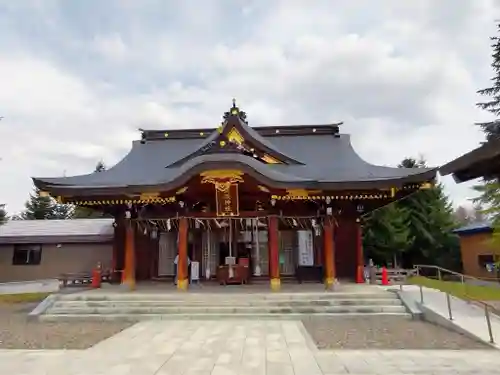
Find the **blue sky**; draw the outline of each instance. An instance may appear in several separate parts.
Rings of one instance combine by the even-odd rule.
[[[253,0],[248,1],[198,0],[167,1],[145,0],[98,1],[0,0],[0,116],[6,117],[0,123],[0,171],[5,178],[0,186],[0,199],[11,213],[20,210],[32,187],[30,176],[52,176],[88,173],[101,158],[109,165],[117,162],[127,151],[132,140],[138,137],[137,128],[215,127],[234,96],[247,113],[251,124],[259,125],[328,123],[344,121],[343,131],[352,134],[353,143],[361,156],[372,163],[394,165],[407,156],[424,155],[431,165],[440,165],[477,146],[483,137],[472,123],[488,117],[473,105],[479,100],[474,91],[487,85],[491,75],[489,37],[495,33],[494,19],[500,17],[500,0],[411,0],[405,1],[333,0]],[[456,205],[461,204],[473,196],[468,184],[458,186],[449,179],[443,180]]]

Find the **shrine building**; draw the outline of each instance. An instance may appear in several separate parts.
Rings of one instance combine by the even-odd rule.
[[[329,289],[337,279],[361,280],[359,276],[365,261],[362,245],[362,217],[372,211],[421,189],[433,186],[437,169],[425,168],[399,168],[373,165],[363,160],[352,147],[349,135],[340,133],[340,124],[251,127],[244,112],[234,103],[224,115],[222,124],[216,129],[160,130],[141,130],[141,139],[133,142],[131,151],[117,164],[108,170],[85,175],[53,178],[33,178],[36,187],[60,202],[93,208],[114,216],[113,271],[133,289],[137,280],[172,279],[177,269],[178,289],[188,289],[188,278],[204,281],[215,280],[222,284],[268,280],[272,290],[279,290],[281,283],[291,280],[324,282]],[[178,254],[178,267],[173,266]]]

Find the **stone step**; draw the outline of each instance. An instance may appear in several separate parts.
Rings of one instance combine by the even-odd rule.
[[[368,305],[364,306],[320,306],[298,307],[250,306],[242,306],[238,307],[230,306],[173,306],[163,307],[141,306],[129,307],[131,306],[113,307],[53,307],[49,309],[48,314],[120,314],[171,314],[183,314],[187,315],[206,314],[275,314],[292,314],[296,313],[305,314],[330,313],[340,314],[351,313],[402,313],[406,312],[405,306],[399,305],[385,306],[375,305]]]
[[[81,321],[85,320],[100,321],[112,321],[116,320],[129,321],[133,322],[143,320],[218,320],[241,319],[270,320],[294,320],[308,318],[313,314],[302,314],[298,313],[290,314],[250,314],[246,313],[238,314],[234,313],[228,314],[207,314],[209,313],[188,315],[182,314],[142,314],[138,315],[134,314],[122,314],[97,315],[99,314],[51,314],[41,315],[38,319],[48,322],[73,321],[77,320]],[[405,313],[322,313],[314,314],[314,316],[334,317],[337,316],[349,317],[370,316],[394,316],[405,317],[411,320],[411,314]]]
[[[66,300],[79,301],[141,301],[145,299],[153,299],[159,301],[174,301],[178,302],[185,301],[194,301],[218,303],[222,301],[260,300],[281,301],[315,300],[362,299],[399,299],[394,293],[388,292],[358,293],[339,293],[335,292],[311,293],[238,293],[192,293],[178,292],[159,294],[133,293],[81,293],[60,295],[58,299],[62,301]]]
[[[150,307],[187,306],[192,306],[197,307],[210,305],[223,306],[263,306],[286,307],[333,306],[354,306],[377,305],[401,305],[401,301],[396,298],[376,299],[344,299],[322,300],[313,299],[309,300],[298,300],[282,301],[253,299],[239,300],[226,300],[214,302],[212,301],[190,300],[156,300],[150,299],[126,301],[122,300],[91,301],[87,300],[62,300],[54,302],[53,307],[84,307],[88,308],[107,307],[127,307],[146,306]]]

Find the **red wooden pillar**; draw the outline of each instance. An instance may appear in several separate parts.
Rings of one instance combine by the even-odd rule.
[[[124,268],[123,272],[122,283],[128,286],[130,290],[135,290],[136,284],[136,277],[135,273],[136,271],[135,248],[135,227],[131,221],[128,219],[125,223],[125,257]]]
[[[278,219],[275,215],[268,218],[268,239],[269,261],[269,270],[270,282],[271,290],[275,291],[279,291],[281,286],[280,280],[279,267],[279,246]]]
[[[179,218],[179,231],[178,250],[177,281],[177,286],[179,290],[187,290],[189,282],[188,281],[188,266],[187,262],[188,258],[188,218]]]
[[[332,217],[326,217],[323,228],[324,252],[324,281],[326,289],[330,289],[333,287],[336,276],[335,263],[335,254],[334,231],[334,225]]]
[[[363,250],[362,233],[362,229],[361,220],[357,218],[356,223],[356,264],[357,262],[356,269],[356,283],[364,283],[364,259]]]

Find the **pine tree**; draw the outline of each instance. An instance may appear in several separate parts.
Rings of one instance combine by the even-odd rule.
[[[490,38],[492,42],[492,60],[491,67],[493,68],[494,76],[491,80],[492,82],[491,86],[478,91],[479,94],[488,98],[490,100],[476,104],[481,108],[491,113],[495,118],[494,120],[477,124],[481,127],[486,136],[487,142],[496,139],[500,139],[500,49],[500,36],[496,36]],[[485,206],[483,213],[493,220],[494,234],[493,241],[500,245],[500,178],[488,179],[483,180],[482,184],[472,187],[481,195],[474,201]],[[500,21],[497,22],[497,30],[500,35]]]
[[[403,253],[408,249],[412,242],[408,225],[409,216],[407,211],[399,208],[394,202],[388,205],[372,212],[366,219],[363,229],[363,243],[364,249],[368,257],[372,259],[377,264],[387,264],[396,260],[400,260]]]
[[[483,102],[477,103],[478,107],[491,113],[496,118],[490,121],[478,123],[477,125],[481,127],[486,136],[487,141],[497,138],[500,138],[500,62],[500,36],[494,36],[490,38],[492,42],[491,48],[493,49],[491,66],[495,75],[491,78],[492,84],[488,87],[477,91],[477,93],[487,98],[487,100]],[[497,31],[500,35],[500,21],[498,21],[497,27]]]
[[[402,200],[397,202],[398,207],[407,211],[409,216],[408,224],[410,235],[413,241],[404,255],[405,261],[405,267],[409,267],[416,263],[431,264],[436,264],[447,268],[456,269],[460,268],[460,258],[458,237],[452,232],[457,226],[452,206],[441,184],[426,190],[421,190]],[[418,160],[411,158],[405,158],[399,167],[426,167],[425,159]]]
[[[7,213],[4,204],[0,204],[0,225],[5,223],[8,219]]]
[[[496,244],[500,245],[500,182],[496,181],[486,181],[481,185],[475,186],[474,190],[478,191],[481,195],[476,200],[477,203],[482,204],[485,208],[481,212],[483,215],[492,220],[493,228],[494,229],[493,240]]]
[[[50,196],[41,194],[39,189],[35,188],[29,199],[25,204],[25,209],[18,218],[24,220],[40,220],[63,219],[67,219],[71,217],[72,207],[67,205],[59,204]]]
[[[103,161],[101,159],[96,165],[95,170],[94,168],[94,172],[102,172],[106,170],[106,167]]]

